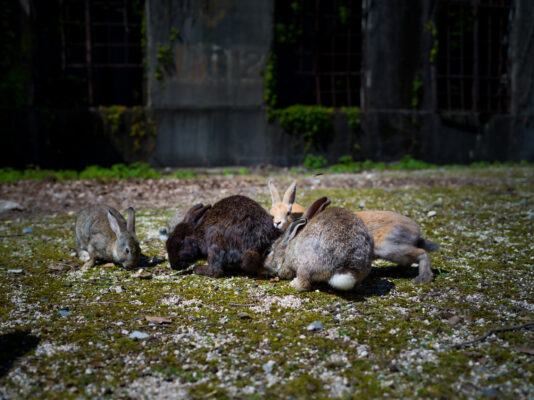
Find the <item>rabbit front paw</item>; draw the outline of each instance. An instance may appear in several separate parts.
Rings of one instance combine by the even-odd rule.
[[[297,277],[298,278],[294,278],[290,283],[290,286],[297,290],[297,291],[301,292],[305,291],[309,291],[311,288],[311,286],[309,282],[304,282],[300,279]]]

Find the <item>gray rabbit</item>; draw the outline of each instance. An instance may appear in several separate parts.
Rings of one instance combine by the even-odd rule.
[[[132,207],[128,207],[128,221],[114,208],[104,205],[95,205],[83,209],[78,216],[75,229],[77,250],[80,260],[84,261],[83,270],[94,266],[96,261],[120,263],[127,269],[135,268],[138,264],[141,251],[135,231],[135,212]]]
[[[265,268],[268,272],[276,274],[283,279],[292,279],[291,286],[300,291],[310,290],[313,282],[327,282],[334,288],[341,290],[349,290],[358,285],[371,272],[371,262],[373,255],[373,239],[360,218],[350,211],[340,208],[331,208],[324,210],[331,202],[324,197],[315,201],[306,212],[302,218],[292,222],[285,232],[273,245],[265,263]]]

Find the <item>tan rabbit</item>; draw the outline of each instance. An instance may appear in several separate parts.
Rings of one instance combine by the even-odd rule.
[[[272,201],[272,205],[270,209],[270,213],[273,217],[273,221],[275,228],[282,230],[286,229],[290,222],[302,216],[306,209],[295,202],[294,204],[296,192],[296,181],[293,182],[285,192],[283,200],[281,200],[278,192],[272,181],[268,181],[268,186],[270,190]]]
[[[390,211],[373,210],[369,211],[354,212],[363,221],[374,240],[374,259],[379,258],[396,263],[402,268],[410,267],[413,263],[417,263],[419,267],[419,273],[414,282],[418,284],[426,283],[432,280],[432,273],[430,265],[430,258],[428,253],[439,249],[439,245],[422,237],[420,228],[416,222],[406,216]],[[295,202],[296,182],[292,183],[284,197],[284,202],[278,202],[279,207],[274,208],[275,201],[273,191],[277,194],[276,189],[269,181],[269,186],[273,200],[273,207],[270,212],[275,221],[275,226],[281,226],[280,230],[285,230],[291,223],[301,216],[292,214],[297,210],[305,209]]]
[[[389,211],[378,211],[363,211],[355,213],[364,223],[374,239],[374,258],[381,258],[396,263],[402,268],[410,267],[414,263],[418,263],[419,267],[419,273],[414,281],[418,284],[430,282],[432,279],[432,273],[430,265],[430,258],[427,252],[431,252],[439,249],[439,245],[432,241],[423,238],[418,224],[411,219],[407,217],[397,213]]]

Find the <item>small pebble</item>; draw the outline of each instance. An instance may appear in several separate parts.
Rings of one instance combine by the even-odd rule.
[[[307,326],[307,330],[310,331],[317,331],[325,329],[323,323],[319,321],[316,321],[311,323]]]
[[[238,315],[239,318],[242,319],[251,319],[251,318],[250,314],[249,314],[245,312],[240,312]]]
[[[22,234],[29,234],[34,232],[33,228],[29,227],[25,228],[24,228],[22,232],[24,233]]]
[[[263,364],[262,368],[265,372],[266,373],[271,373],[273,370],[276,363],[272,360],[269,360],[269,361],[264,364]]]
[[[70,314],[72,313],[67,310],[61,310],[58,312],[60,316],[65,317],[72,315]]]
[[[10,269],[6,271],[10,274],[23,274],[23,270],[21,269]]]
[[[430,211],[427,213],[427,217],[433,217],[437,214],[436,211],[432,211],[434,210]]]
[[[145,339],[149,337],[149,335],[143,332],[138,331],[134,331],[128,336],[132,339]]]

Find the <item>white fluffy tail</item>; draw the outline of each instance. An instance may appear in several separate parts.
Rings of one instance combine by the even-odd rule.
[[[332,276],[328,282],[330,286],[336,289],[341,290],[349,290],[355,287],[356,282],[356,278],[352,274],[348,273],[337,273]]]

